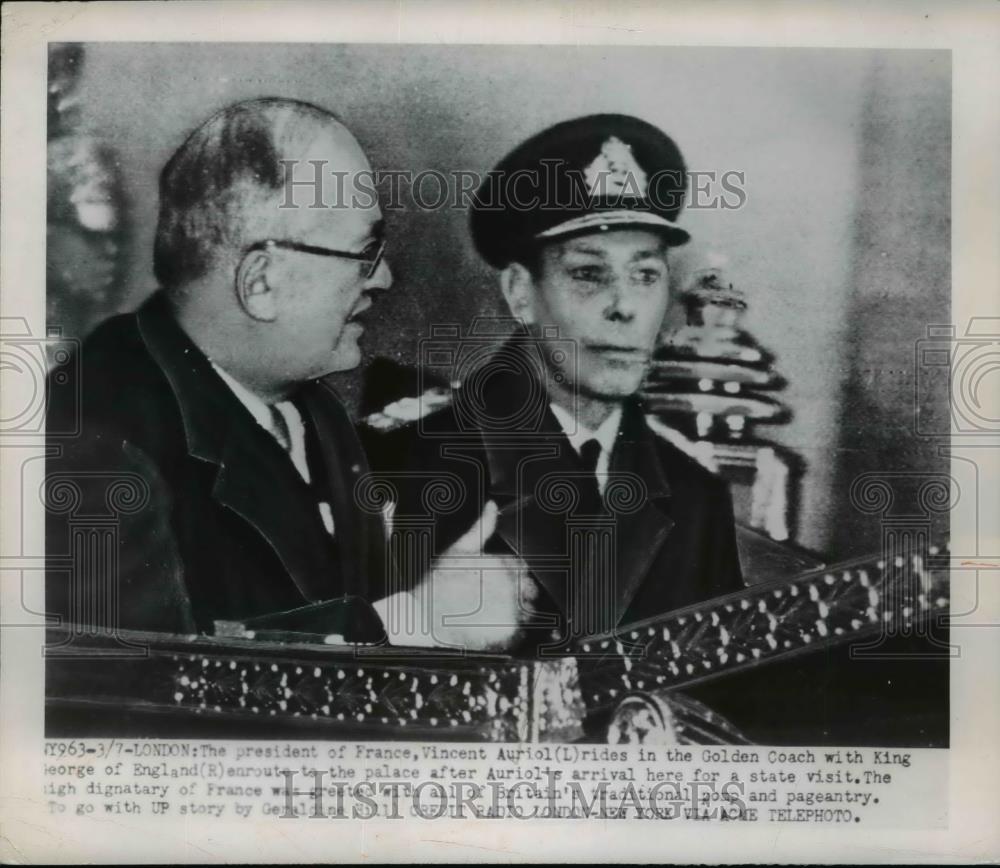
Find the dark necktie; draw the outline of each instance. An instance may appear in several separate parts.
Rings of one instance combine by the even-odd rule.
[[[580,457],[581,465],[588,475],[581,479],[580,486],[582,501],[581,506],[583,512],[592,514],[601,510],[602,501],[596,473],[596,469],[601,450],[601,444],[593,438],[583,443],[580,449]]]
[[[604,632],[612,627],[614,622],[610,620],[614,572],[609,566],[611,562],[604,506],[596,474],[596,468],[601,452],[601,444],[594,438],[582,444],[580,451],[580,466],[586,472],[579,479],[580,502],[577,512],[584,522],[576,522],[572,534],[571,550],[574,561],[573,577],[567,590],[567,614],[569,635],[580,637]]]
[[[284,416],[278,408],[274,405],[270,403],[269,407],[272,419],[272,431],[275,438],[284,449],[291,454],[292,445],[291,440],[291,434]]]

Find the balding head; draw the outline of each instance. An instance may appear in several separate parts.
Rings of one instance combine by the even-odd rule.
[[[222,253],[238,253],[244,244],[268,235],[273,227],[294,215],[281,213],[287,165],[305,165],[311,158],[325,161],[324,170],[354,172],[368,168],[367,160],[353,136],[331,112],[301,101],[279,98],[263,98],[237,103],[218,112],[195,130],[169,160],[159,177],[160,210],[154,249],[154,272],[161,285],[174,295],[192,281],[203,277]]]
[[[391,286],[391,272],[385,259],[382,215],[371,185],[371,167],[353,135],[332,114],[310,104],[284,99],[259,99],[233,105],[217,113],[192,134],[164,168],[160,181],[161,207],[154,254],[155,273],[171,299],[180,326],[210,359],[267,400],[290,393],[298,384],[333,371],[350,369],[360,363],[364,315],[373,302],[373,293]],[[329,197],[301,179],[304,174],[334,188]]]

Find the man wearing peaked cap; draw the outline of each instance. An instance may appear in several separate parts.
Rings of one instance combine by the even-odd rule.
[[[637,396],[669,304],[668,250],[690,238],[678,224],[685,187],[685,165],[677,145],[657,127],[631,116],[604,114],[570,120],[545,130],[516,148],[486,176],[471,206],[471,232],[479,254],[499,271],[500,290],[518,326],[513,336],[483,364],[460,370],[463,347],[458,347],[455,378],[463,380],[451,403],[413,424],[380,434],[372,448],[373,464],[414,482],[400,487],[395,517],[435,522],[437,549],[448,545],[474,523],[489,500],[500,506],[496,528],[485,549],[520,557],[530,589],[507,647],[539,654],[564,653],[580,638],[622,629],[633,622],[743,588],[730,495],[726,484],[655,432]],[[461,479],[461,502],[435,506],[411,471],[417,467],[430,479]],[[484,576],[484,599],[492,593],[489,576]]]
[[[540,241],[624,226],[647,227],[661,235],[668,245],[683,245],[690,236],[676,224],[685,194],[685,164],[676,144],[659,129],[635,117],[608,114],[590,116],[561,123],[529,139],[503,159],[488,175],[475,196],[470,224],[477,249],[486,261],[500,269]]]

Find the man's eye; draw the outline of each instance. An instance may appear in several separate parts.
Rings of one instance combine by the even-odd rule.
[[[375,258],[382,242],[378,239],[374,239],[364,246],[360,254],[363,258],[365,260],[369,261]]]
[[[638,282],[645,285],[651,285],[659,282],[662,277],[662,273],[659,269],[651,268],[645,268],[643,269],[639,269],[636,275]]]
[[[602,283],[605,278],[604,269],[598,266],[579,266],[570,269],[569,273],[574,280],[590,283]]]

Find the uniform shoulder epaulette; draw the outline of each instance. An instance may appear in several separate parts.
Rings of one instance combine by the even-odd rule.
[[[363,418],[362,423],[371,428],[381,431],[392,431],[413,423],[452,403],[452,390],[440,387],[433,387],[416,396],[408,396],[397,400]]]

